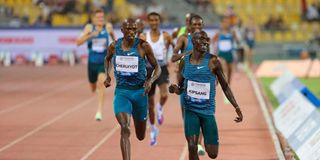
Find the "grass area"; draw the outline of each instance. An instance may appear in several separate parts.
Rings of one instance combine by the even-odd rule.
[[[277,78],[260,78],[261,83],[263,87],[264,92],[269,99],[274,109],[278,107],[279,105],[278,101],[277,100],[273,94],[270,88],[271,83]],[[320,78],[299,78],[300,81],[305,85],[319,98],[320,96]]]

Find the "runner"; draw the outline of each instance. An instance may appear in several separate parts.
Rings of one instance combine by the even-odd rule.
[[[248,47],[246,59],[247,59],[248,66],[251,68],[253,64],[253,50],[255,46],[255,36],[258,29],[255,24],[254,21],[253,17],[250,17],[248,25],[246,25],[245,30],[245,40]]]
[[[188,143],[189,155],[189,160],[199,160],[198,153],[198,140],[200,133],[200,128],[203,134],[206,152],[207,152],[209,157],[213,159],[217,157],[218,155],[219,144],[218,131],[215,118],[215,93],[216,80],[217,78],[224,92],[234,107],[237,114],[237,116],[234,121],[237,122],[241,122],[243,118],[242,113],[225,79],[218,57],[209,53],[209,39],[205,31],[202,31],[193,33],[192,40],[194,47],[191,54],[186,55],[181,61],[179,65],[178,80],[178,85],[174,84],[170,85],[169,90],[170,93],[182,94],[184,101],[184,124],[185,136]]]
[[[137,30],[137,37],[141,39],[145,40],[145,37],[143,33],[144,31],[144,24],[143,20],[142,20],[138,18],[137,20],[136,18]]]
[[[182,35],[185,34],[189,33],[191,32],[190,23],[190,17],[194,16],[196,14],[192,13],[187,13],[185,16],[185,26],[179,28],[179,27],[174,29],[173,34],[172,32],[172,37],[173,39],[178,38]]]
[[[155,101],[154,98],[156,89],[156,85],[159,87],[160,97],[159,101],[156,106],[157,112],[157,121],[159,125],[163,125],[162,124],[164,120],[163,111],[163,107],[167,100],[168,94],[167,88],[169,81],[169,73],[167,64],[168,56],[168,50],[171,44],[174,48],[174,45],[171,36],[166,32],[160,32],[161,17],[159,13],[154,12],[150,12],[147,17],[148,19],[148,23],[150,27],[151,31],[145,33],[144,36],[152,48],[156,58],[158,62],[161,67],[161,72],[160,77],[153,83],[150,91],[148,96],[149,102],[149,118],[151,126],[151,130],[150,134],[151,140],[150,145],[152,146],[157,144],[157,137],[159,133],[159,129],[155,126],[155,113],[154,109],[155,105]],[[147,68],[148,77],[152,76],[151,75],[153,70],[152,66],[148,63]]]
[[[121,30],[123,34],[123,37],[114,42],[109,46],[107,55],[105,61],[106,79],[104,83],[106,87],[110,87],[111,83],[110,73],[111,69],[111,60],[114,67],[114,73],[116,80],[116,86],[114,100],[114,110],[116,118],[121,128],[121,137],[120,142],[122,154],[122,158],[125,160],[129,160],[131,150],[129,136],[130,138],[130,124],[131,114],[133,117],[137,140],[143,140],[145,137],[148,106],[148,97],[147,95],[151,88],[152,83],[158,78],[161,72],[161,69],[154,56],[152,49],[148,43],[136,37],[136,33],[137,25],[133,19],[128,19],[123,22]],[[146,62],[146,58],[154,69],[154,70],[150,78],[147,79]]]
[[[191,35],[193,33],[196,31],[201,31],[203,27],[203,20],[201,16],[197,15],[192,15],[194,16],[190,17],[190,23],[189,21],[190,27],[190,33],[182,34],[184,35],[180,36],[173,51],[173,55],[171,59],[172,62],[176,62],[183,58],[183,57],[191,51],[192,51],[193,47]],[[201,144],[202,140],[202,135],[200,134],[198,146],[198,151],[199,155],[205,155],[205,151],[202,146]],[[182,117],[184,117],[184,110],[183,112],[184,106],[183,108],[184,103],[183,100],[184,100],[182,96],[180,96],[180,100]],[[181,52],[179,55],[179,51]],[[176,74],[179,75],[179,74],[180,73]]]
[[[98,99],[98,104],[97,111],[95,117],[96,121],[102,121],[102,109],[104,102],[104,88],[103,83],[105,79],[104,68],[104,58],[106,54],[107,48],[109,44],[109,35],[114,42],[115,40],[115,36],[113,31],[112,24],[108,23],[105,23],[104,16],[105,16],[103,10],[97,9],[93,14],[93,24],[86,24],[82,33],[75,43],[79,46],[86,42],[88,47],[89,52],[88,65],[88,77],[90,84],[92,92],[96,92]]]
[[[225,18],[223,18],[221,26],[221,31],[218,32],[213,38],[213,45],[217,45],[218,53],[218,57],[221,58],[221,63],[225,74],[227,78],[228,84],[230,84],[233,67],[233,60],[234,62],[233,53],[233,45],[234,41],[236,42],[239,47],[240,45],[240,43],[234,31],[231,31],[230,27],[229,20]]]

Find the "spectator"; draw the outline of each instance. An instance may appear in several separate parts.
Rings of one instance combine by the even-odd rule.
[[[266,30],[271,30],[275,23],[275,19],[271,14],[266,22],[265,21],[264,28]]]
[[[75,11],[76,1],[72,0],[68,0],[68,2],[67,0],[61,12],[61,14],[74,13]]]
[[[92,9],[92,4],[91,0],[86,0],[85,4],[84,5],[84,11],[89,14],[91,13]]]
[[[13,9],[12,7],[8,7],[6,8],[5,9],[5,16],[8,17],[13,17],[13,12],[14,14]]]
[[[284,30],[285,28],[284,20],[283,19],[281,15],[280,15],[276,18],[275,22],[275,26],[273,27],[277,30]]]
[[[270,31],[274,31],[285,30],[286,28],[284,22],[284,21],[281,15],[277,16],[279,17],[275,17],[271,15],[270,15],[268,20],[267,21],[264,25],[264,29]]]
[[[45,22],[47,26],[52,26],[53,13],[51,12],[47,17],[47,20],[46,18]]]
[[[315,3],[312,4],[308,6],[306,16],[307,20],[312,21],[319,19],[319,16],[318,9]]]
[[[37,19],[34,23],[33,26],[40,26],[41,27],[46,26],[46,22],[42,15],[40,15],[40,17],[39,15]]]

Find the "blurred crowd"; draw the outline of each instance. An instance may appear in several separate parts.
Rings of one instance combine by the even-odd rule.
[[[307,5],[309,6],[305,8],[304,11],[303,16],[305,20],[310,21],[320,21],[320,1],[312,3],[309,5]]]
[[[165,8],[161,5],[158,4],[156,0],[148,1],[141,0],[143,1],[136,0],[132,2],[125,0],[32,0],[32,5],[24,6],[24,11],[29,12],[22,15],[17,15],[16,10],[19,10],[19,6],[23,6],[23,4],[4,5],[0,5],[0,11],[1,21],[7,26],[13,27],[30,26],[60,26],[53,23],[54,16],[62,16],[69,17],[71,20],[73,16],[86,15],[87,22],[91,22],[91,14],[93,10],[99,9],[103,9],[107,16],[107,20],[114,24],[118,24],[119,23],[126,18],[130,17],[137,18],[146,19],[147,13],[154,12],[160,13],[163,18],[162,20],[164,24],[169,23],[170,17],[166,13]],[[33,9],[39,10],[40,14],[32,14],[29,11]],[[77,24],[70,22],[70,26],[76,26],[80,24]],[[36,15],[35,19],[31,20],[34,15]],[[6,23],[3,22],[7,19]]]

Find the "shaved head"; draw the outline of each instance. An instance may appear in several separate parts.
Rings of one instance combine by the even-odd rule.
[[[143,32],[144,28],[144,22],[140,19],[138,17],[138,20],[137,18],[135,22],[137,26],[137,32],[138,34]]]
[[[134,39],[137,32],[137,24],[135,20],[130,18],[128,19],[126,19],[123,21],[121,30],[124,35],[124,38],[129,41],[135,40]]]
[[[203,53],[208,51],[209,49],[209,43],[210,39],[205,31],[197,31],[192,34],[192,42],[194,46],[195,49]]]
[[[126,27],[127,25],[132,24],[136,25],[136,21],[134,19],[130,18],[126,19],[125,19],[122,24],[122,27]]]

